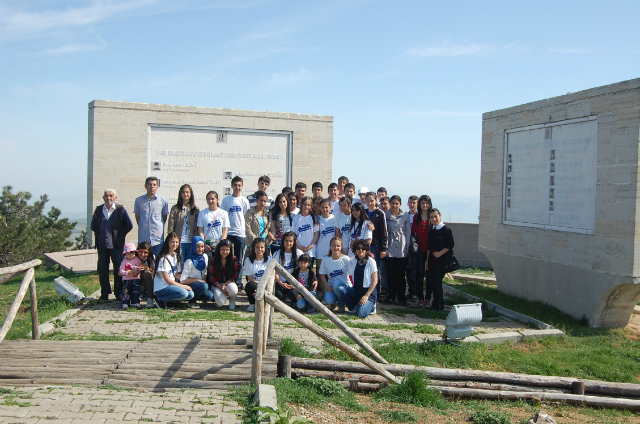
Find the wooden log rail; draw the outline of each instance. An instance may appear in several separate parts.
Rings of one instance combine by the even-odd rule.
[[[275,276],[276,272],[290,284],[297,288],[300,294],[312,305],[318,310],[324,313],[336,326],[357,343],[360,347],[374,358],[383,364],[389,364],[384,358],[363,340],[351,329],[314,297],[276,261],[271,260],[258,286],[256,295],[252,365],[252,383],[257,385],[261,383],[262,365],[262,358],[266,350],[266,343],[268,338],[272,333],[274,308],[305,327],[321,338],[344,352],[348,355],[364,364],[368,370],[371,370],[385,378],[389,382],[398,383],[400,380],[377,363],[315,324],[314,322],[285,304],[275,297]]]
[[[31,305],[30,307],[32,319],[32,338],[37,341],[40,337],[38,321],[38,312],[36,291],[35,272],[34,267],[39,266],[42,262],[39,260],[34,260],[29,262],[14,266],[0,269],[0,284],[1,284],[19,274],[26,271],[17,293],[0,330],[0,343],[4,340],[14,321],[27,290],[29,287]]]

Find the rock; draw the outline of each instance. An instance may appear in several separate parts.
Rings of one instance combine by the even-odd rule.
[[[527,422],[527,424],[539,424],[544,423],[553,424],[557,424],[556,420],[554,418],[544,411],[537,411]]]

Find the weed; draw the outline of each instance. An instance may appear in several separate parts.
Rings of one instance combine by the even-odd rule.
[[[479,410],[471,413],[470,418],[471,421],[477,424],[511,424],[511,421],[507,413],[498,411],[488,410]]]
[[[418,325],[414,327],[414,331],[418,333],[425,334],[441,334],[443,330],[440,330],[434,326],[433,325],[425,324],[418,324]]]
[[[310,358],[314,356],[300,343],[296,342],[290,338],[283,338],[281,342],[280,349],[280,355],[286,355],[298,357]]]
[[[67,323],[66,320],[58,319],[56,319],[52,321],[52,323],[56,329],[57,328],[65,327]]]
[[[256,390],[256,385],[244,384],[243,385],[231,387],[229,398],[234,401],[243,408],[237,412],[238,417],[241,419],[243,424],[251,424],[258,423],[256,415],[253,411],[254,407],[258,406],[257,402],[252,398]]]
[[[410,411],[377,411],[376,413],[382,418],[387,421],[392,422],[417,422],[419,418],[418,415]]]
[[[429,407],[437,409],[448,409],[449,405],[438,391],[431,389],[427,387],[428,380],[426,374],[422,372],[412,372],[404,377],[401,383],[392,385],[381,390],[373,395],[376,399],[394,402],[412,404],[423,407]]]
[[[358,411],[364,410],[364,407],[358,404],[357,400],[354,394],[346,390],[339,382],[311,377],[302,377],[295,380],[284,378],[277,378],[267,383],[276,386],[278,397],[278,402],[280,407],[285,407],[287,403],[309,404],[310,405],[331,402],[341,406],[347,410]]]
[[[261,411],[264,413],[260,415],[260,420],[269,419],[269,422],[273,424],[298,424],[296,423],[305,424],[313,424],[313,422],[305,418],[299,417],[290,417],[291,410],[285,410],[278,407],[276,411],[270,407],[255,407],[251,410],[256,411]]]

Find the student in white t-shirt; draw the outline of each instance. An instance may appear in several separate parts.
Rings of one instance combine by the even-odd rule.
[[[297,205],[298,203],[297,197],[295,193],[296,192],[290,192],[287,194],[288,206],[290,215],[296,215],[300,213],[300,210]]]
[[[245,259],[243,267],[243,274],[246,278],[245,291],[250,304],[247,309],[247,312],[255,312],[255,295],[258,285],[271,258],[266,255],[266,242],[264,238],[258,237],[253,240],[250,251],[249,256]]]
[[[317,270],[320,269],[322,258],[330,254],[330,241],[336,234],[335,228],[336,226],[334,215],[330,214],[331,203],[329,199],[323,199],[320,206],[321,216],[317,217],[319,228],[319,237],[317,243],[316,241]]]
[[[301,250],[296,248],[297,238],[295,232],[291,231],[284,234],[280,250],[275,253],[272,257],[272,260],[276,260],[285,270],[291,274],[297,266],[297,260],[303,253]],[[277,298],[284,302],[286,297],[290,302],[295,303],[297,300],[298,293],[294,286],[289,283],[276,272],[275,279],[275,294]]]
[[[197,220],[197,229],[198,235],[208,242],[206,247],[208,251],[213,252],[219,241],[227,238],[230,225],[228,213],[223,209],[218,207],[218,194],[214,191],[209,191],[206,196],[206,200],[209,207],[207,209],[200,211]]]
[[[336,304],[340,304],[340,311],[344,313],[344,296],[346,292],[342,287],[352,287],[352,282],[349,280],[348,273],[350,258],[342,252],[342,240],[338,237],[333,237],[330,242],[330,248],[331,254],[323,258],[319,273],[320,280],[325,290],[324,299],[323,303],[329,305],[331,309],[335,308]]]
[[[296,232],[297,240],[297,247],[311,257],[311,265],[313,266],[314,260],[316,256],[315,251],[315,245],[319,237],[319,228],[316,217],[312,212],[312,202],[311,198],[306,196],[302,198],[300,206],[300,213],[294,216],[292,224],[292,231]]]
[[[352,259],[354,255],[352,248],[356,240],[366,240],[370,245],[373,237],[372,231],[370,228],[368,215],[362,203],[358,203],[352,206],[351,213],[352,218],[349,231],[350,237],[350,244],[349,255]]]
[[[233,247],[232,255],[235,256],[240,266],[236,282],[239,289],[243,289],[242,278],[242,266],[244,258],[245,244],[245,215],[249,209],[249,203],[247,199],[241,195],[243,184],[243,179],[239,176],[235,176],[231,182],[233,194],[225,197],[222,201],[221,208],[227,212],[229,216],[230,227],[228,233],[227,239],[232,243]]]
[[[335,215],[336,236],[342,239],[343,251],[344,255],[349,253],[350,239],[351,214],[351,197],[345,196],[341,198],[339,203],[340,209]]]
[[[156,260],[154,279],[154,292],[158,305],[162,308],[166,308],[168,302],[180,300],[189,300],[193,299],[194,295],[192,288],[188,285],[180,283],[180,256],[179,251],[180,243],[180,239],[176,233],[170,233],[165,240],[163,245]]]
[[[339,208],[339,201],[340,199],[338,195],[338,185],[335,183],[331,183],[328,187],[328,199],[330,202],[331,207],[330,208],[330,212],[333,216],[334,215],[338,212]]]

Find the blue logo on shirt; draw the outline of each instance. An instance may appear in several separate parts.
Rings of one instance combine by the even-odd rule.
[[[228,211],[230,213],[241,213],[242,211],[242,207],[240,206],[231,206]]]
[[[330,272],[329,276],[333,279],[334,278],[341,275],[344,275],[344,272],[341,270],[336,270],[331,272]]]
[[[322,232],[322,236],[324,237],[330,234],[335,234],[335,227],[331,227],[329,228],[325,228]]]
[[[254,274],[254,278],[259,278],[264,275],[264,270],[261,270],[259,271]]]
[[[350,224],[348,223],[346,224],[341,228],[341,232],[344,234],[347,234],[349,232]]]
[[[298,232],[312,231],[312,226],[310,224],[306,224],[304,225],[303,225],[298,228]]]

